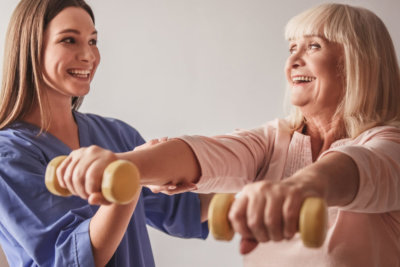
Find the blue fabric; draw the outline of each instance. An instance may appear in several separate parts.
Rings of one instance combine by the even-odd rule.
[[[45,168],[50,160],[56,156],[69,154],[71,150],[62,142],[50,134],[44,133],[40,135],[38,127],[22,122],[15,122],[8,128],[0,131],[0,242],[11,266],[78,266],[89,267],[94,265],[88,229],[90,220],[99,207],[89,205],[87,201],[74,196],[66,198],[53,195],[48,192],[44,183]],[[144,188],[127,230],[120,245],[107,266],[129,267],[127,266],[154,266],[154,260],[146,227],[146,223],[166,233],[183,238],[206,238],[208,234],[207,224],[200,222],[200,204],[196,194],[188,193],[172,196],[161,194],[154,194],[148,189]],[[80,146],[84,147],[92,145],[97,145],[115,152],[124,152],[144,143],[143,139],[135,129],[118,120],[105,118],[96,115],[74,112],[79,129]]]

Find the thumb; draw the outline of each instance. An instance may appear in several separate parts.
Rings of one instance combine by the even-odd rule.
[[[111,203],[104,198],[102,194],[102,193],[97,192],[99,193],[93,193],[89,195],[88,201],[90,205],[110,205]]]
[[[249,253],[253,250],[255,249],[258,244],[258,241],[254,240],[255,239],[250,239],[242,238],[240,242],[240,253],[244,255]]]

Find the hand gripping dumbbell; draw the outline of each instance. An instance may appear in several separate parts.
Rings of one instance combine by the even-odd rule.
[[[300,211],[299,226],[299,230],[303,244],[307,247],[316,248],[321,247],[325,239],[327,228],[327,209],[325,201],[321,198],[313,197],[308,197],[303,203]],[[211,200],[208,212],[209,229],[216,240],[230,241],[234,237],[234,232],[228,219],[228,212],[235,198],[235,194],[216,194]]]
[[[116,160],[108,165],[104,171],[101,187],[102,193],[105,199],[112,203],[125,204],[133,200],[134,197],[140,187],[140,175],[137,167],[129,161],[123,160]],[[66,189],[61,187],[56,176],[56,169],[67,156],[58,156],[50,161],[46,169],[45,178],[45,183],[48,190],[52,193],[59,196],[68,196],[72,194]]]

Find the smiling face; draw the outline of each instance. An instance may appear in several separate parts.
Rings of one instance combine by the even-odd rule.
[[[335,112],[344,92],[344,78],[339,66],[343,66],[343,49],[339,44],[330,42],[319,36],[306,36],[290,41],[289,47],[290,55],[286,63],[286,76],[291,89],[291,103],[300,108],[301,112],[306,118],[318,115],[325,114],[332,116]]]
[[[58,96],[69,100],[74,96],[84,96],[89,92],[90,84],[100,60],[100,55],[96,45],[97,41],[97,33],[93,22],[90,16],[84,9],[76,7],[67,7],[51,20],[44,33],[42,56],[44,81],[49,89],[47,93],[51,96]]]

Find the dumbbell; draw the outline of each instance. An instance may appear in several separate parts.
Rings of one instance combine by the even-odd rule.
[[[131,162],[124,160],[116,160],[108,165],[104,171],[101,187],[102,194],[107,201],[119,204],[125,204],[131,202],[136,194],[140,187],[140,174],[137,167]],[[45,179],[45,184],[48,190],[52,193],[59,196],[69,196],[72,194],[66,189],[61,187],[56,176],[56,169],[67,156],[58,156],[51,160],[46,168]]]
[[[303,243],[306,247],[317,248],[323,245],[325,239],[327,228],[327,207],[325,202],[322,198],[310,197],[303,202],[300,212],[299,223],[299,230]],[[216,240],[230,241],[234,237],[234,232],[228,219],[228,212],[235,198],[235,194],[216,194],[211,200],[208,212],[208,216],[209,230]]]

